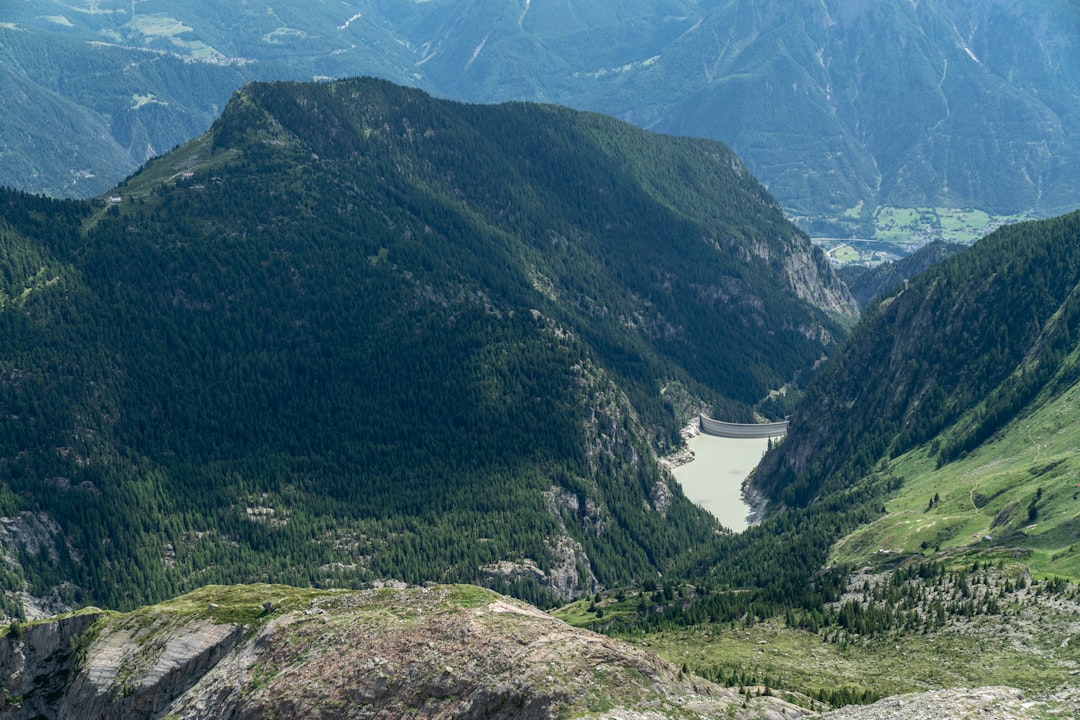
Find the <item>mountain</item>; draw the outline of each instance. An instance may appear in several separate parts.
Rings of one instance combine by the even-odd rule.
[[[721,139],[730,145],[791,213],[834,216],[859,205],[871,211],[876,205],[977,207],[997,212],[1069,210],[1077,205],[1078,189],[1065,168],[1077,164],[1076,148],[1080,12],[1072,2],[1029,4],[943,0],[913,4],[896,0],[870,5],[850,0],[785,2],[635,3],[621,13],[549,3],[496,13],[487,1],[443,3],[453,20],[442,23],[423,68],[435,86],[456,96],[494,98],[524,91],[576,107],[600,110],[659,131]],[[413,6],[416,15],[435,12]]]
[[[131,161],[112,139],[107,126],[100,117],[71,100],[45,90],[30,78],[6,65],[0,65],[0,78],[8,111],[0,136],[4,161],[2,185],[17,186],[29,192],[49,192],[59,195],[89,195],[106,189],[130,170]]]
[[[577,603],[556,612],[635,637],[644,630],[652,648],[695,673],[724,684],[756,683],[788,688],[829,703],[866,702],[927,687],[958,688],[978,684],[1008,685],[1059,706],[1064,715],[1076,714],[1076,697],[1055,696],[1073,687],[1080,569],[1080,515],[1077,460],[1080,348],[1077,344],[1080,212],[1004,228],[875,299],[839,351],[822,364],[791,412],[787,436],[767,452],[743,491],[758,506],[760,523],[737,535],[721,537],[670,577],[687,578],[696,588],[689,601],[665,588],[637,607],[598,602],[591,616]],[[910,706],[910,717],[936,717],[935,710],[915,708],[929,698],[895,698],[861,711],[844,709],[842,717],[875,717]]]
[[[242,61],[198,61],[157,50],[89,40],[54,32],[35,32],[0,22],[0,86],[8,103],[4,121],[0,125],[0,149],[5,161],[0,169],[0,185],[61,197],[91,197],[105,192],[148,160],[202,134],[220,114],[234,90],[248,80],[268,77],[297,78],[296,74],[268,63],[246,63]]]
[[[548,604],[664,571],[712,540],[717,523],[687,499],[656,458],[680,444],[679,430],[704,404],[721,416],[748,421],[768,408],[770,394],[805,377],[834,347],[856,306],[820,254],[724,145],[653,135],[613,119],[552,106],[458,104],[371,78],[329,83],[251,84],[236,95],[208,134],[151,163],[98,204],[65,202],[7,192],[1,200],[0,377],[3,543],[13,586],[25,581],[34,597],[125,607],[211,582],[270,579],[306,585],[358,583],[377,578],[480,582]]]
[[[935,241],[898,260],[882,263],[874,267],[867,267],[853,264],[837,268],[837,274],[845,283],[862,308],[866,308],[878,295],[891,290],[947,258],[962,251],[965,247],[958,244]]]
[[[604,112],[656,131],[717,139],[730,145],[787,210],[824,234],[868,228],[877,206],[976,208],[998,214],[1066,212],[1079,205],[1077,133],[1080,129],[1080,10],[1072,0],[1029,3],[966,0],[886,1],[871,5],[855,0],[780,2],[637,0],[614,7],[602,2],[446,0],[424,2],[234,3],[99,0],[75,3],[29,0],[8,8],[3,43],[34,36],[43,48],[62,38],[80,42],[86,62],[111,62],[114,70],[68,84],[52,59],[23,50],[4,59],[13,68],[34,57],[42,89],[89,108],[97,97],[115,96],[114,82],[126,83],[132,48],[187,62],[188,71],[216,79],[292,79],[376,75],[447,97],[477,102],[533,100]],[[205,83],[197,99],[170,96],[186,85],[173,78],[148,78],[120,92],[128,106],[133,93],[170,103],[156,111],[206,119],[207,104],[226,100],[219,86]],[[8,152],[45,162],[41,153],[12,133]],[[66,169],[52,185],[77,195]],[[108,116],[127,107],[115,104],[93,111]],[[152,138],[159,152],[176,140]],[[19,175],[4,181],[29,190]],[[831,221],[846,213],[842,228]]]
[[[1075,2],[1032,4],[962,1],[861,3],[843,0],[836,2],[799,2],[792,13],[790,3],[724,3],[725,12],[707,18],[694,35],[705,34],[713,51],[696,53],[718,61],[695,69],[704,82],[655,126],[685,133],[724,137],[787,208],[808,214],[878,205],[975,207],[998,212],[1023,208],[1045,213],[1075,208],[1078,188],[1060,171],[1076,162],[1076,89],[1076,68],[1080,18]]]
[[[755,474],[754,486],[780,506],[808,506],[882,473],[894,477],[885,516],[863,540],[890,538],[873,549],[896,546],[899,553],[937,548],[1012,548],[1041,570],[1072,575],[1080,568],[1075,550],[1078,521],[1069,435],[1080,351],[1077,344],[1080,212],[1048,220],[1005,227],[874,302],[839,353],[823,367],[790,417],[789,436],[765,457]],[[837,552],[872,554],[867,541]]]

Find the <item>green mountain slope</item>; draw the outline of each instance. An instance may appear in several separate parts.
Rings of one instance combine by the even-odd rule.
[[[45,90],[22,71],[0,64],[0,83],[5,99],[5,121],[0,131],[0,147],[4,160],[0,183],[7,187],[17,187],[28,192],[48,192],[56,195],[87,196],[106,189],[132,168],[131,161],[112,139],[104,120],[73,101]]]
[[[907,551],[954,545],[981,545],[987,535],[1009,546],[1048,548],[1055,556],[1053,569],[1076,574],[1074,546],[1078,513],[1070,472],[1072,449],[1067,440],[1074,417],[1069,400],[1075,392],[1078,314],[1080,212],[1054,219],[1004,228],[897,289],[871,307],[842,350],[820,373],[793,414],[788,437],[759,465],[754,485],[780,505],[803,506],[855,486],[875,472],[891,473],[903,487],[889,507],[903,506],[902,519],[890,514],[856,545],[869,555],[871,538],[883,538],[889,525],[905,539],[881,544]],[[916,495],[922,515],[912,516]]]
[[[702,402],[724,416],[747,420],[770,392],[804,376],[843,333],[835,313],[855,306],[824,260],[724,146],[711,142],[655,136],[609,118],[536,105],[473,106],[446,102],[378,80],[314,84],[255,84],[238,93],[209,134],[150,164],[115,191],[121,202],[91,206],[5,194],[2,206],[11,258],[0,321],[0,389],[4,516],[14,519],[5,546],[37,594],[122,606],[214,581],[244,579],[341,584],[382,577],[482,582],[547,602],[665,571],[713,535],[716,522],[687,501],[654,457],[677,444],[679,428]]]

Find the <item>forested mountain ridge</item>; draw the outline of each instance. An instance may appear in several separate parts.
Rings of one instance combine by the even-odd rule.
[[[1005,227],[886,295],[869,309],[842,349],[823,367],[792,414],[788,437],[766,456],[754,475],[754,486],[780,506],[804,506],[861,483],[877,471],[896,472],[900,481],[922,478],[930,501],[921,498],[920,512],[933,514],[919,525],[939,528],[922,536],[923,548],[1008,535],[999,541],[1029,548],[1046,529],[1059,528],[1054,561],[1075,574],[1074,536],[1077,519],[1074,491],[1067,482],[1070,450],[1051,452],[1048,434],[1059,435],[1074,423],[1069,408],[1077,377],[1080,269],[1080,212],[1057,218]],[[957,478],[947,466],[982,448],[980,459]],[[1053,524],[1034,524],[1041,508],[1055,507]],[[918,448],[917,457],[900,466],[888,462]],[[957,525],[964,512],[981,516],[981,521]],[[952,498],[946,510],[935,509]]]
[[[3,194],[5,282],[0,324],[0,463],[6,552],[12,588],[24,581],[33,595],[122,607],[211,582],[270,579],[300,584],[349,584],[380,577],[480,582],[546,603],[666,570],[717,531],[714,520],[686,500],[655,458],[677,444],[680,424],[703,403],[734,419],[749,420],[773,391],[804,376],[844,332],[836,315],[855,306],[822,257],[725,147],[713,142],[655,136],[610,118],[536,105],[471,106],[439,100],[383,81],[361,79],[331,83],[250,85],[237,94],[209,134],[150,163],[98,205]]]
[[[866,308],[879,294],[890,291],[903,282],[909,280],[945,259],[962,251],[965,246],[957,244],[937,241],[924,246],[908,256],[895,261],[886,262],[874,267],[867,267],[853,264],[836,268],[838,273],[862,308]]]
[[[477,102],[520,100],[551,102],[611,114],[652,130],[718,139],[730,145],[790,212],[809,219],[848,217],[868,228],[876,206],[977,208],[1000,215],[1065,212],[1077,204],[1080,52],[1080,12],[1071,0],[1019,4],[1010,0],[890,0],[869,5],[857,0],[737,2],[635,1],[612,7],[606,2],[443,0],[426,2],[242,3],[99,0],[29,0],[9,5],[0,19],[0,44],[10,49],[2,60],[43,92],[83,106],[102,128],[123,127],[143,115],[152,146],[160,153],[176,143],[176,131],[201,132],[231,91],[247,80],[375,75],[445,96]],[[26,133],[0,133],[13,157],[45,160]],[[52,187],[79,194],[69,181],[72,168],[63,168]],[[0,181],[30,190],[26,176],[14,173]],[[172,68],[167,72],[141,72],[149,64]],[[119,148],[129,147],[122,132],[115,132]],[[35,113],[44,128],[53,118]],[[146,156],[132,152],[132,168]],[[19,128],[18,113],[4,119]],[[840,231],[823,222],[819,232]],[[62,124],[50,136],[65,136]]]

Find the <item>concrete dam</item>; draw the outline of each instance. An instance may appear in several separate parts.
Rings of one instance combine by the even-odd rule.
[[[741,439],[759,439],[782,436],[787,432],[788,421],[784,421],[768,423],[755,423],[749,424],[724,422],[710,418],[703,414],[699,414],[700,430],[705,434],[719,437]]]

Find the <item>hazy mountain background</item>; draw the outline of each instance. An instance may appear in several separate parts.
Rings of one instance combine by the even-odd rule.
[[[998,214],[1051,214],[1072,209],[1080,197],[1080,150],[1080,6],[1071,0],[1038,2],[948,0],[863,2],[859,0],[812,0],[748,2],[596,2],[457,0],[418,2],[185,3],[27,0],[4,5],[0,33],[9,98],[28,98],[4,118],[5,185],[69,195],[93,195],[142,162],[203,130],[241,80],[270,77],[303,79],[370,74],[423,88],[438,95],[474,101],[535,100],[600,111],[653,130],[718,139],[730,145],[790,213],[821,234],[867,231],[876,206],[976,208]],[[55,163],[41,137],[50,137],[80,162]],[[79,112],[96,118],[96,132],[73,132]],[[51,105],[64,106],[54,119],[40,110]],[[100,182],[74,182],[89,172]]]

